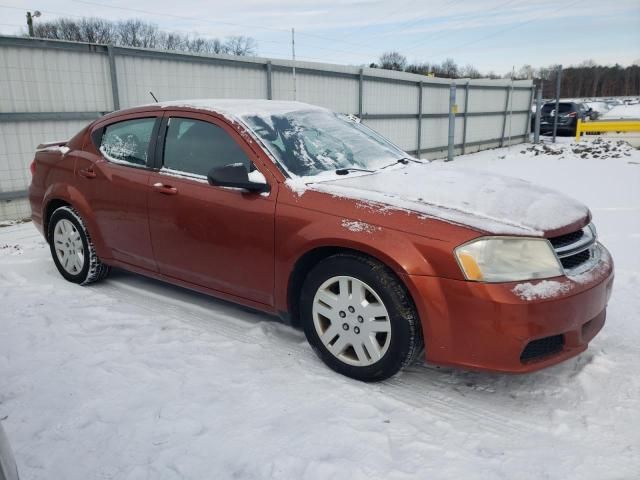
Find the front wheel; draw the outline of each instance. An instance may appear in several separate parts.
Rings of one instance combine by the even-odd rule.
[[[63,206],[54,211],[49,221],[48,238],[52,257],[58,270],[63,277],[71,282],[83,285],[99,281],[108,275],[110,267],[102,263],[98,257],[84,222],[76,210],[69,206]]]
[[[301,319],[307,339],[322,360],[332,369],[352,378],[364,381],[377,381],[386,379],[413,362],[422,350],[423,343],[418,316],[412,301],[405,288],[393,273],[384,265],[367,257],[351,254],[337,254],[324,260],[310,272],[303,287],[300,304]]]

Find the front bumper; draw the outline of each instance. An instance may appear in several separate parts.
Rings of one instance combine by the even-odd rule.
[[[607,303],[610,298],[614,275],[613,262],[607,250],[601,246],[602,252],[599,262],[591,269],[575,277],[561,277],[539,281],[490,284],[423,276],[404,276],[415,301],[421,320],[425,343],[426,358],[429,362],[497,372],[522,373],[538,370],[558,363],[582,352],[604,325]],[[562,341],[546,353],[544,349],[532,349],[543,354],[531,356],[524,352],[530,342],[542,339],[537,345],[544,345],[550,336]]]

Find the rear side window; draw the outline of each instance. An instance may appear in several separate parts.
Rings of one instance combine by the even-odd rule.
[[[109,160],[118,163],[124,163],[142,166],[146,165],[148,159],[150,142],[156,121],[156,117],[150,118],[138,119],[125,121],[109,125],[106,127],[101,139],[100,150],[105,157]]]
[[[570,103],[560,103],[559,106],[559,111],[562,115],[562,113],[567,113],[571,111],[572,111],[572,104]],[[550,114],[554,109],[555,111],[555,103],[548,103],[543,106],[542,111],[543,114]]]
[[[251,170],[251,162],[243,150],[230,135],[221,128],[211,123],[193,119],[173,117],[170,121],[166,135],[164,150],[164,167],[170,169],[191,174],[206,176],[212,168],[241,163],[246,167],[247,171]]]

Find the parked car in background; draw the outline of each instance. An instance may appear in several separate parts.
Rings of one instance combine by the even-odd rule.
[[[558,112],[556,112],[556,101],[545,103],[542,107],[541,111],[540,132],[543,135],[551,135],[553,132],[554,121],[557,114],[557,135],[562,136],[575,136],[578,119],[586,120],[587,116],[587,110],[583,103],[573,102],[560,102],[558,106]]]
[[[423,355],[432,363],[521,374],[549,366],[581,353],[603,326],[613,280],[613,263],[607,250],[600,244],[587,207],[559,193],[520,180],[456,168],[413,158],[377,133],[352,118],[303,103],[260,100],[203,100],[160,103],[116,112],[92,122],[69,141],[40,145],[33,163],[29,195],[33,221],[49,244],[54,263],[65,280],[83,285],[106,278],[111,267],[120,267],[281,316],[304,329],[307,339],[323,361],[337,372],[366,382],[385,379]]]
[[[14,456],[7,437],[0,421],[0,480],[19,480],[18,472]]]

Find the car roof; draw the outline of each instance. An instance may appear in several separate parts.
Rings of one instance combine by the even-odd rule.
[[[282,101],[259,99],[192,99],[190,100],[178,100],[153,103],[114,112],[119,115],[129,113],[161,109],[176,108],[181,108],[213,112],[227,116],[238,118],[251,115],[261,116],[282,115],[288,113],[299,111],[328,111],[327,109],[302,102],[292,101]]]

